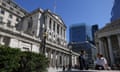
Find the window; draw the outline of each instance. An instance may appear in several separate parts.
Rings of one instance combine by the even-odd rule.
[[[20,18],[16,18],[16,21],[20,21]]]
[[[0,13],[3,14],[5,14],[5,11],[2,9],[0,9]]]
[[[63,33],[63,31],[62,26],[61,28],[61,37]]]
[[[4,6],[6,6],[6,4],[4,3],[1,4]]]
[[[10,9],[10,10],[14,10],[11,6]]]
[[[18,11],[15,13],[20,14],[20,12]]]
[[[8,20],[7,25],[9,27],[11,27],[11,22],[12,21]]]
[[[55,22],[54,20],[53,27],[53,31],[55,31]]]
[[[10,4],[10,1],[7,1],[8,4]]]
[[[28,25],[28,29],[32,28],[32,24],[29,20]]]
[[[28,29],[31,29],[33,24],[33,21],[31,16],[30,19],[28,22]]]
[[[9,18],[13,18],[13,15],[9,14]]]
[[[29,51],[29,48],[23,47],[23,51]]]

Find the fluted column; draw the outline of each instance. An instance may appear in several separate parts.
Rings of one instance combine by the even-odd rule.
[[[64,28],[63,34],[64,33],[63,35],[65,36],[63,36],[66,41],[66,32]]]
[[[57,23],[55,23],[55,32],[57,35]]]
[[[58,67],[59,63],[58,65],[59,58],[59,54],[60,53],[56,52],[56,67]]]
[[[50,62],[49,66],[51,66],[51,62],[52,64],[51,59],[51,51],[53,50],[49,49],[48,53],[48,57]]]
[[[53,20],[51,18],[51,29],[53,33]]]
[[[61,36],[63,39],[63,27],[61,25]]]
[[[102,45],[102,41],[103,40],[99,39],[99,45],[98,52],[102,54],[102,47],[103,49]]]
[[[107,59],[108,61],[109,59],[109,55],[107,43],[107,38],[105,38],[104,45],[104,52],[105,56]]]
[[[50,24],[49,23],[50,18],[47,16],[46,20],[47,19],[46,25],[48,30]]]
[[[53,65],[55,68],[56,64],[56,51],[54,51],[53,54]]]
[[[60,53],[58,51],[57,60],[57,66],[60,66]]]
[[[112,49],[112,45],[110,37],[107,37],[108,45],[108,47],[109,51],[108,49],[111,61],[111,64],[114,64],[114,59]]]
[[[59,25],[59,36],[61,36],[61,25]]]
[[[120,35],[117,35],[118,42],[119,48],[120,51]]]
[[[61,61],[62,59],[61,66],[65,65],[64,64],[64,54],[61,53],[61,59],[62,57]]]
[[[67,56],[67,64],[68,66],[70,62],[68,61],[70,61],[69,56],[68,54]]]
[[[66,67],[66,55],[64,55],[64,64]]]
[[[65,62],[66,57],[65,54],[62,54],[62,67],[64,65],[65,67],[66,64],[66,60]]]

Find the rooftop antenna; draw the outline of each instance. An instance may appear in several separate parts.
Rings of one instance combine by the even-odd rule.
[[[54,14],[56,11],[56,0],[54,0]]]

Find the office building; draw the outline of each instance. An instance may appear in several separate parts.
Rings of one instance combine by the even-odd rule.
[[[92,33],[92,43],[95,44],[95,34],[97,30],[98,32],[98,28],[99,30],[98,24],[92,25],[92,29],[91,27]]]
[[[85,24],[85,23],[82,23],[78,24],[74,24],[70,26],[69,32],[70,40],[69,38],[70,42],[79,42],[90,41],[91,39],[91,27]]]
[[[111,16],[111,22],[116,20],[119,19],[120,19],[120,0],[114,0],[113,9],[112,7]]]
[[[96,50],[96,47],[91,43],[92,37],[91,30],[91,26],[85,24],[85,23],[81,23],[79,24],[75,24],[71,25],[69,31],[70,29],[69,33],[70,32],[69,34],[70,38],[70,43],[68,44],[72,45],[72,50],[75,52],[80,53],[81,50],[84,50],[86,52],[86,56],[88,60],[89,66],[92,64],[94,63],[92,62],[96,59],[94,57],[96,53],[95,54]]]

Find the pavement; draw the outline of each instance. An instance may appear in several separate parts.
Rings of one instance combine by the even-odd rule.
[[[67,69],[64,71],[62,71],[62,68],[53,69],[55,68],[50,68],[49,67],[48,72],[120,72],[120,70],[91,70],[93,69],[85,70],[73,69],[72,69],[68,71]]]
[[[58,71],[61,72],[120,72],[120,70],[81,70],[71,69],[73,70],[65,71]]]

